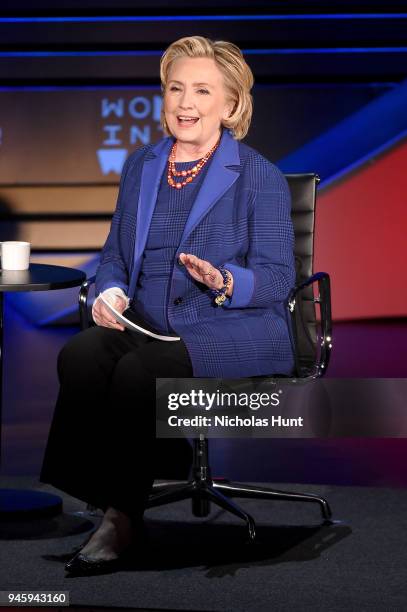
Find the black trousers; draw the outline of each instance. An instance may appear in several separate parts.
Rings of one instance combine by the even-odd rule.
[[[78,498],[104,510],[109,506],[115,507],[136,520],[141,519],[155,475],[157,446],[159,441],[155,440],[155,377],[189,377],[193,376],[192,365],[184,341],[164,342],[128,330],[122,331],[96,326],[81,332],[69,340],[60,352],[57,363],[60,389],[50,430],[39,481],[50,484]]]

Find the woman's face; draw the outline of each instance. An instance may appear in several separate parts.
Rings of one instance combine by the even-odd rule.
[[[226,102],[226,93],[223,76],[213,59],[207,58],[179,58],[172,63],[169,71],[167,84],[164,95],[164,110],[166,122],[173,136],[179,141],[196,145],[200,147],[205,146],[218,137],[222,120],[227,119],[232,111],[232,102]]]

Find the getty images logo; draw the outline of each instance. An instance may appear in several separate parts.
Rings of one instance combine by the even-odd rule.
[[[131,151],[136,146],[149,144],[154,137],[154,130],[162,131],[160,124],[160,117],[162,102],[161,96],[154,95],[150,97],[142,96],[135,96],[129,100],[121,97],[112,100],[108,98],[101,98],[101,118],[104,123],[103,127],[104,137],[102,148],[97,150],[97,157],[102,174],[106,175],[112,172],[119,175],[129,152],[127,148],[122,148],[128,143]]]

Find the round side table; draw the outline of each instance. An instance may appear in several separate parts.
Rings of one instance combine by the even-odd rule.
[[[85,272],[75,269],[61,266],[32,263],[28,270],[20,271],[0,270],[0,454],[1,452],[1,420],[3,377],[3,328],[4,324],[3,293],[12,292],[44,291],[69,288],[81,285],[86,278]],[[0,489],[0,519],[7,520],[52,516],[58,514],[62,511],[62,499],[58,496],[43,492],[17,489]]]

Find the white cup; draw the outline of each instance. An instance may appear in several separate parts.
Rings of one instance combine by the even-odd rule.
[[[30,254],[30,243],[21,241],[5,241],[0,243],[1,249],[1,270],[26,270],[29,268]]]

